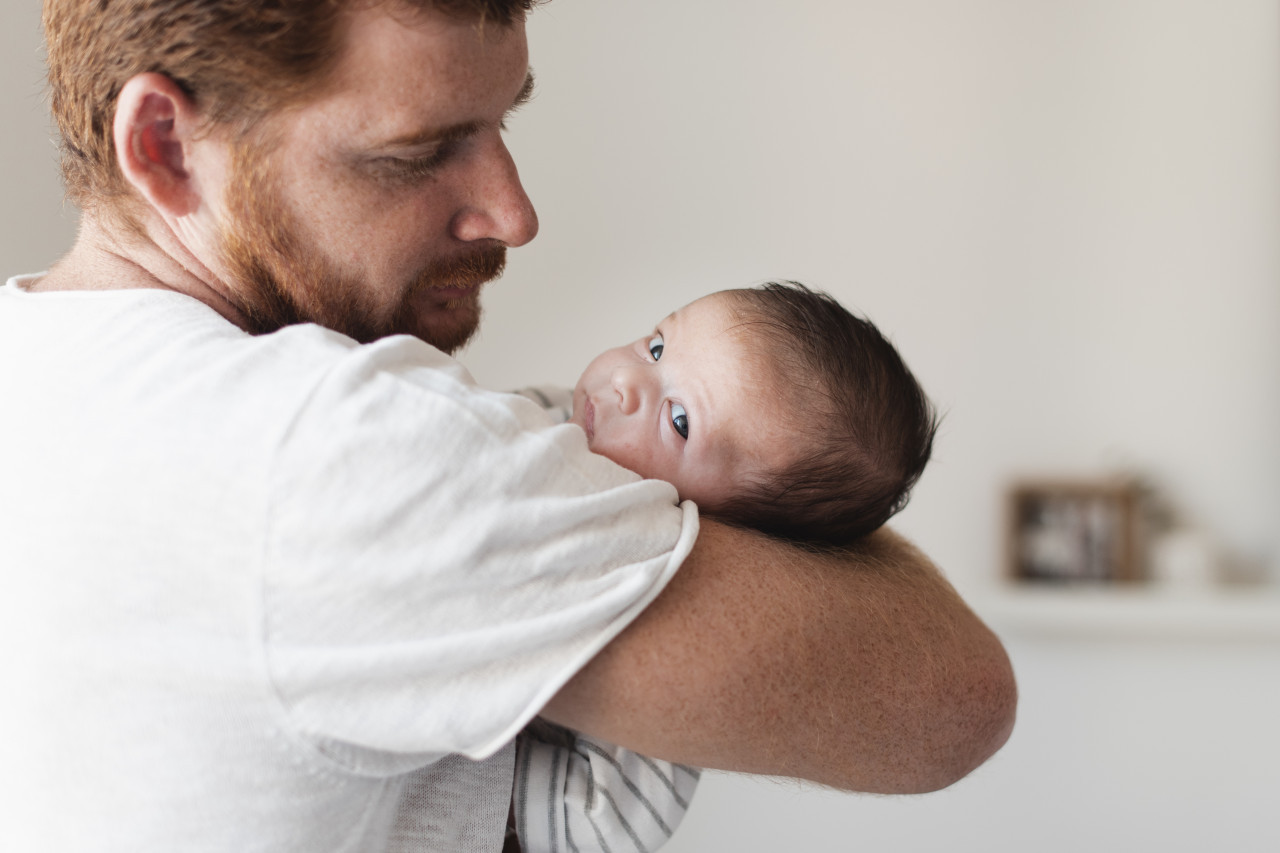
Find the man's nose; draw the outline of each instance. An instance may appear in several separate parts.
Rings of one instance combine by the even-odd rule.
[[[521,183],[516,166],[504,142],[498,137],[482,163],[470,176],[463,205],[455,215],[452,225],[454,236],[461,241],[495,240],[509,247],[521,246],[531,241],[538,232],[537,214]]]
[[[652,390],[650,386],[652,380],[646,368],[636,365],[628,365],[615,368],[611,376],[612,383],[619,399],[618,405],[621,412],[627,416],[639,410]]]

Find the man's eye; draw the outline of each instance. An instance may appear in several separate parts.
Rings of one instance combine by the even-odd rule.
[[[441,152],[424,157],[399,159],[396,164],[399,171],[406,176],[417,177],[429,175],[440,165],[444,158]]]
[[[684,407],[677,403],[671,403],[671,421],[677,433],[684,439],[688,439],[688,417]],[[661,345],[658,346],[660,351]]]
[[[447,152],[442,149],[421,157],[380,157],[372,162],[373,170],[379,177],[403,180],[409,180],[431,176],[439,168],[447,157]]]
[[[656,361],[661,359],[664,347],[664,342],[661,335],[656,335],[648,341],[647,346],[650,354]]]

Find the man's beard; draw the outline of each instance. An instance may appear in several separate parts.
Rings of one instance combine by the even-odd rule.
[[[505,266],[506,247],[492,241],[458,256],[436,259],[418,272],[410,282],[402,283],[394,304],[378,305],[371,284],[337,269],[315,245],[309,245],[296,218],[284,208],[266,145],[240,144],[233,154],[231,182],[227,194],[228,221],[221,236],[221,259],[233,300],[246,318],[248,331],[255,334],[269,333],[291,324],[311,322],[330,328],[365,344],[396,333],[415,336],[450,354],[470,339],[480,324],[480,286],[500,276]]]

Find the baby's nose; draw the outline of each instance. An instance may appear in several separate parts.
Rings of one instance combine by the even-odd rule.
[[[641,406],[645,392],[645,377],[643,369],[635,366],[616,367],[612,375],[612,383],[619,398],[619,408],[622,413],[629,415],[635,413]]]

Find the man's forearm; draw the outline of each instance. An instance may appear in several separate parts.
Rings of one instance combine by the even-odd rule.
[[[895,793],[934,790],[952,783],[983,762],[1006,741],[1013,724],[1017,693],[1008,659],[1000,644],[921,553],[890,531],[880,531],[846,554],[816,554],[755,534],[704,520],[697,547],[663,594],[554,698],[543,713],[557,722],[645,753],[692,765],[808,779],[846,789]]]

